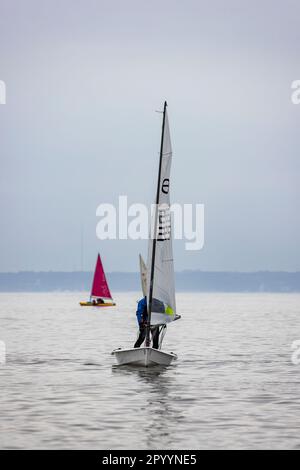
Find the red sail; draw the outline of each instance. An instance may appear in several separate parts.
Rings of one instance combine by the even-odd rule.
[[[92,296],[97,297],[112,298],[111,295],[107,282],[104,271],[100,256],[98,253],[98,255],[95,270],[92,288],[91,295]]]

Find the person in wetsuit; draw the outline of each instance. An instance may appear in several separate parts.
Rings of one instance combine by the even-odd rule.
[[[147,309],[147,300],[146,296],[138,302],[138,306],[137,308],[136,315],[139,327],[139,335],[137,340],[134,345],[134,349],[140,347],[143,343],[146,337],[147,327],[148,314]],[[159,326],[151,327],[152,341],[152,347],[158,350],[159,346]]]

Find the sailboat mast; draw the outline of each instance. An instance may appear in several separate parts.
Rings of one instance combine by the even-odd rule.
[[[156,245],[157,237],[157,211],[159,203],[160,188],[161,182],[161,172],[163,152],[164,137],[165,121],[167,103],[165,100],[164,105],[162,127],[160,153],[159,166],[156,198],[155,209],[155,215],[154,232],[152,250],[151,268],[150,279],[149,295],[148,304],[148,315],[146,331],[146,347],[150,347],[150,337],[151,315],[152,310],[153,290],[153,286],[155,262]]]

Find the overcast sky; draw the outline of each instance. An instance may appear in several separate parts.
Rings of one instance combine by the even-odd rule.
[[[138,252],[146,253],[146,241],[99,241],[96,237],[96,207],[103,202],[116,203],[119,195],[128,195],[129,203],[138,202],[149,203],[154,199],[160,134],[161,115],[156,112],[167,98],[173,147],[172,186],[172,202],[205,204],[205,246],[200,252],[186,251],[183,242],[175,242],[175,268],[211,270],[299,270],[299,192],[300,106],[291,103],[291,82],[300,78],[300,1],[232,0],[181,1],[109,0],[0,0],[0,79],[6,82],[8,103],[0,106],[1,195],[0,199],[1,221],[0,271],[31,270],[75,270],[81,268],[81,226],[83,230],[85,271],[93,269],[97,251],[101,252],[107,271],[138,270]]]

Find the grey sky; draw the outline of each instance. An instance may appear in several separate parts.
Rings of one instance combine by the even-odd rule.
[[[84,269],[92,269],[99,249],[108,270],[137,270],[139,250],[146,254],[146,241],[98,241],[95,236],[96,208],[101,202],[116,202],[120,194],[127,194],[130,202],[151,202],[154,197],[158,159],[161,116],[155,112],[167,98],[174,155],[172,173],[172,202],[199,202],[205,204],[205,248],[198,252],[185,251],[183,242],[175,242],[175,269],[246,270],[300,270],[299,247],[299,137],[300,107],[291,103],[291,81],[300,78],[299,46],[300,42],[300,5],[298,1],[142,1],[0,0],[0,77],[7,85],[7,104],[0,107],[1,196],[0,200],[1,222],[0,271],[25,270],[71,270],[80,268],[80,231],[84,225]]]

